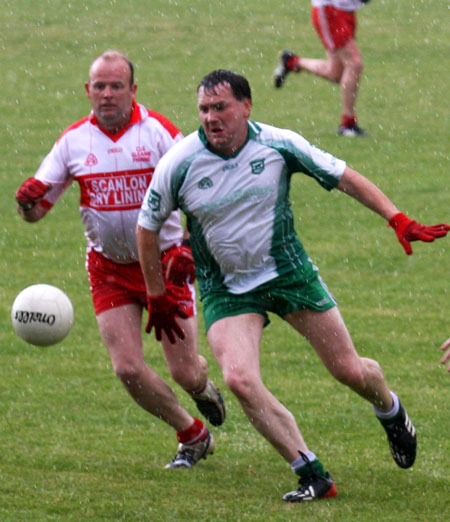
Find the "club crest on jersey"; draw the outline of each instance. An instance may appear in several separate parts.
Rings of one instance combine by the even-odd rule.
[[[204,177],[199,181],[198,186],[198,188],[203,190],[206,189],[207,189],[213,186],[213,184],[212,180],[208,177]]]
[[[264,171],[265,167],[265,159],[259,159],[257,160],[251,161],[250,163],[252,174],[258,175],[260,174]]]
[[[152,211],[158,211],[160,210],[161,202],[161,195],[157,192],[152,189],[151,189],[149,193],[148,199],[147,201],[148,205]]]
[[[90,167],[98,164],[98,160],[94,154],[90,152],[86,159],[85,163],[85,167],[86,166]]]
[[[132,152],[132,157],[134,162],[146,162],[150,161],[151,153],[149,150],[147,150],[145,146],[137,146],[136,148],[136,152]]]

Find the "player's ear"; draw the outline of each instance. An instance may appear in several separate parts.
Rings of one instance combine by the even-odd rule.
[[[251,99],[247,98],[245,98],[244,101],[244,113],[246,118],[248,118],[250,115],[252,106],[252,102]]]
[[[90,84],[89,82],[85,82],[85,84],[84,84],[87,97],[90,98]]]

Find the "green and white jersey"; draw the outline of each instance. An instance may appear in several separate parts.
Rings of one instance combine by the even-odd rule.
[[[245,293],[270,280],[311,263],[296,234],[289,196],[291,174],[303,173],[314,178],[321,185],[329,191],[337,185],[345,170],[346,163],[313,146],[300,135],[292,131],[250,121],[247,142],[232,157],[224,156],[211,150],[202,128],[188,136],[168,151],[158,163],[144,199],[138,220],[141,227],[157,232],[173,210],[180,208],[186,214],[201,295],[222,287],[235,294]]]

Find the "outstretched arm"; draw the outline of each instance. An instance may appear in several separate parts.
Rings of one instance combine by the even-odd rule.
[[[391,201],[374,183],[351,168],[346,167],[344,174],[337,187],[341,191],[351,196],[364,205],[384,218],[386,221],[390,221],[399,211],[395,205]]]
[[[341,191],[353,197],[358,201],[387,220],[389,224],[395,231],[398,239],[408,256],[412,254],[412,249],[410,242],[419,240],[426,242],[431,242],[438,238],[446,236],[450,228],[448,224],[441,224],[428,226],[418,223],[399,211],[386,195],[374,184],[369,180],[351,168],[346,167],[344,174],[337,187]]]

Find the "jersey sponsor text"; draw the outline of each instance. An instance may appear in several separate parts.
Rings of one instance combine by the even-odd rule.
[[[105,211],[135,209],[140,207],[144,198],[146,190],[152,178],[153,168],[147,168],[138,170],[106,173],[100,173],[81,176],[76,178],[80,185],[81,193],[81,206]]]

